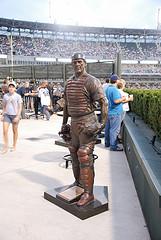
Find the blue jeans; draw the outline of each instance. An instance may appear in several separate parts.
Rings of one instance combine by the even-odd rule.
[[[44,105],[42,107],[42,112],[46,117],[47,120],[51,119],[50,118],[50,114],[48,110],[48,106]]]
[[[116,149],[117,147],[117,137],[120,131],[121,121],[121,116],[123,115],[119,114],[117,115],[109,115],[106,123],[105,130],[105,147],[110,147],[112,149]]]

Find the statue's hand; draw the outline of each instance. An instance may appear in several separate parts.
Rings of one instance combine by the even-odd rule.
[[[58,132],[60,133],[58,133],[60,137],[62,137],[65,142],[69,142],[71,140],[70,129],[70,125],[68,124],[64,124],[63,126],[62,124],[61,131]]]

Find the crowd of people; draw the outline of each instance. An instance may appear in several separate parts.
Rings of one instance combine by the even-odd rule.
[[[144,43],[132,42],[124,43],[117,40],[116,42],[112,41],[110,42],[96,41],[98,40],[92,41],[70,40],[42,38],[13,36],[13,50],[17,55],[34,56],[40,56],[62,58],[69,58],[73,52],[81,51],[85,54],[87,58],[104,59],[115,59],[118,51],[122,53],[122,59],[133,60],[147,60],[145,59],[155,60],[153,59],[159,60],[161,51],[160,45],[158,45],[155,43]],[[4,36],[0,36],[0,54],[10,54],[11,49],[10,48],[11,42],[10,37]]]
[[[18,135],[18,128],[19,120],[22,119],[27,118],[27,113],[31,113],[37,120],[39,115],[42,115],[45,120],[49,121],[52,114],[63,109],[63,88],[60,83],[52,84],[48,84],[48,80],[45,80],[38,84],[38,83],[26,81],[26,82],[16,82],[11,79],[13,78],[8,78],[4,80],[4,81],[1,87],[2,101],[2,106],[1,119],[3,123],[3,135],[4,145],[2,151],[3,154],[8,151],[8,135],[9,125],[12,124],[13,136],[13,142],[12,151],[16,151],[16,146]],[[61,101],[61,103],[58,102]]]
[[[126,88],[135,89],[161,89],[161,81],[142,81],[135,80],[131,81],[127,81],[126,86]]]
[[[28,117],[25,113],[34,111],[35,116],[38,120],[38,113],[40,112],[44,115],[45,115],[47,120],[51,119],[50,118],[50,114],[57,111],[62,110],[63,105],[62,101],[63,95],[63,88],[60,83],[50,83],[46,80],[42,81],[43,82],[27,81],[23,82],[19,81],[16,82],[16,93],[18,93],[21,97],[23,101],[23,104],[21,116],[23,118]],[[4,93],[8,93],[8,84],[13,81],[11,78],[8,78],[3,81],[3,83],[1,87],[1,99],[6,94]]]
[[[42,81],[43,82],[38,83],[34,81],[27,81],[23,82],[17,81],[17,84],[16,82],[12,80],[13,79],[8,77],[4,81],[1,87],[1,91],[3,100],[3,106],[4,106],[4,96],[6,96],[6,94],[16,93],[16,101],[18,99],[17,96],[18,95],[20,96],[22,101],[22,105],[19,111],[18,117],[22,119],[28,118],[30,114],[34,115],[35,118],[38,119],[40,115],[44,117],[44,120],[50,120],[50,116],[54,113],[59,112],[57,111],[62,111],[64,106],[64,89],[61,85],[60,83],[50,83],[46,80]],[[122,94],[123,94],[123,90],[125,86],[125,81],[123,80],[119,80],[117,87],[120,88],[120,92]],[[106,95],[106,88],[113,84],[107,83],[103,85],[104,92]],[[11,108],[11,112],[16,111],[14,105],[12,110]],[[4,152],[6,151],[7,147],[7,139],[6,142]],[[13,119],[9,119],[11,120],[6,122],[11,124],[12,120]],[[6,110],[6,106],[5,108],[3,107],[3,112],[7,111]],[[8,107],[7,98],[6,103],[7,108]],[[16,115],[12,113],[7,115]],[[107,77],[106,81],[109,82],[109,80]],[[16,102],[16,109],[18,108]],[[112,81],[111,79],[111,83],[113,83]],[[10,109],[9,107],[9,111],[10,113]],[[20,100],[19,103],[21,102]],[[120,87],[119,86],[120,83]]]
[[[161,65],[151,64],[122,64],[122,74],[129,74],[133,73],[138,74],[161,74]]]

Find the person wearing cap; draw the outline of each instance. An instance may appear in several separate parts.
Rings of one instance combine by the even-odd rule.
[[[113,151],[123,151],[123,149],[118,146],[117,139],[118,135],[120,131],[122,115],[123,111],[122,103],[127,100],[125,96],[122,96],[117,87],[117,83],[119,79],[119,78],[116,74],[112,74],[114,75],[111,75],[110,80],[111,85],[106,89],[106,96],[108,100],[108,117],[105,128],[105,147],[110,147],[110,150]]]
[[[12,150],[16,150],[16,146],[18,135],[18,123],[19,123],[22,106],[22,100],[20,95],[16,93],[16,84],[14,81],[10,81],[8,84],[8,93],[7,93],[3,96],[3,100],[2,102],[3,106],[2,115],[3,129],[3,133],[4,145],[2,151],[2,153],[6,153],[8,150],[8,135],[9,125],[12,124],[13,136],[13,145]]]
[[[81,53],[75,53],[72,57],[72,64],[74,71],[74,75],[67,81],[64,92],[64,96],[65,104],[64,108],[63,121],[61,131],[63,134],[63,130],[67,124],[69,115],[71,118],[71,127],[70,131],[71,139],[68,143],[68,147],[72,158],[72,166],[73,172],[75,179],[74,186],[81,186],[85,190],[77,204],[79,207],[83,206],[89,203],[94,200],[93,190],[94,178],[93,152],[97,134],[104,128],[106,120],[107,114],[107,105],[103,90],[101,83],[98,79],[91,75],[86,72],[86,61],[85,56]],[[99,103],[101,110],[101,121],[99,124],[96,114],[94,113],[95,109],[95,102]]]

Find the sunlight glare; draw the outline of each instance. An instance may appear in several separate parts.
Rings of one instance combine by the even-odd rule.
[[[87,25],[89,22],[88,23],[89,17],[88,12],[86,6],[82,4],[78,7],[78,3],[77,3],[73,0],[51,0],[50,5],[51,9],[50,9],[52,21],[58,24],[77,25],[83,20],[83,24]]]

